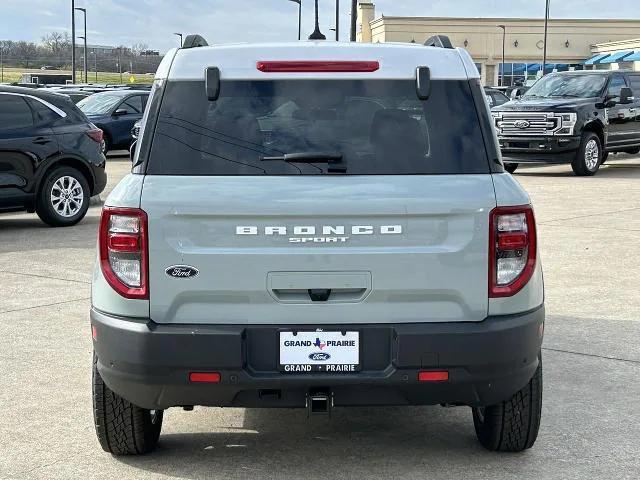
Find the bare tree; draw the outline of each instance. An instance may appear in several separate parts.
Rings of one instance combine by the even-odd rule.
[[[142,52],[148,49],[148,44],[141,42],[140,43],[136,43],[132,45],[131,50],[135,56],[139,56],[141,52]]]
[[[44,47],[52,53],[57,56],[68,52],[71,47],[71,40],[69,34],[66,32],[61,33],[59,32],[52,32],[42,38],[42,43]]]
[[[26,68],[29,68],[29,61],[35,56],[37,52],[37,48],[35,44],[31,42],[21,41],[15,42],[15,51],[17,56],[22,59],[26,62]]]

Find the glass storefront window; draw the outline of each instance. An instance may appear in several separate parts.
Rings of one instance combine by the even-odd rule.
[[[542,63],[526,63],[511,63],[499,64],[499,84],[506,86],[515,86],[532,85],[541,75]],[[580,70],[584,69],[583,64],[559,64],[548,62],[545,67],[545,74],[556,72]]]

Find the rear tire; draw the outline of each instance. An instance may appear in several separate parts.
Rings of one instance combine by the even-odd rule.
[[[94,423],[98,440],[103,450],[114,455],[137,455],[149,453],[155,449],[160,435],[163,419],[163,410],[147,410],[132,404],[109,389],[103,381],[97,369],[97,357],[94,352],[93,361],[92,384]]]
[[[61,166],[50,171],[43,180],[36,198],[36,211],[41,220],[53,227],[64,227],[74,225],[83,219],[89,207],[90,197],[90,188],[87,180],[81,172],[71,167]]]
[[[540,424],[542,401],[542,359],[540,355],[539,365],[533,377],[525,387],[516,393],[510,398],[498,404],[484,407],[472,407],[474,426],[478,440],[485,448],[491,451],[514,452],[519,452],[532,447],[537,438]]]
[[[519,164],[517,163],[505,163],[504,165],[504,169],[508,172],[512,174],[515,172],[518,167]]]
[[[581,142],[574,159],[571,164],[574,173],[578,176],[593,176],[598,170],[600,166],[602,157],[602,146],[599,137],[593,132],[586,131],[582,136]]]

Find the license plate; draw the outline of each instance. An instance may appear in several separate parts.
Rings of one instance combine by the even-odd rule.
[[[348,332],[292,331],[282,331],[279,335],[280,370],[284,372],[297,373],[313,372],[342,373],[356,372],[360,370],[359,347],[359,332],[355,331]]]

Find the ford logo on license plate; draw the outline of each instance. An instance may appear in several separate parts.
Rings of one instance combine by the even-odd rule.
[[[312,353],[307,357],[311,360],[316,361],[325,361],[331,358],[330,354],[326,353],[319,352],[317,353]]]

